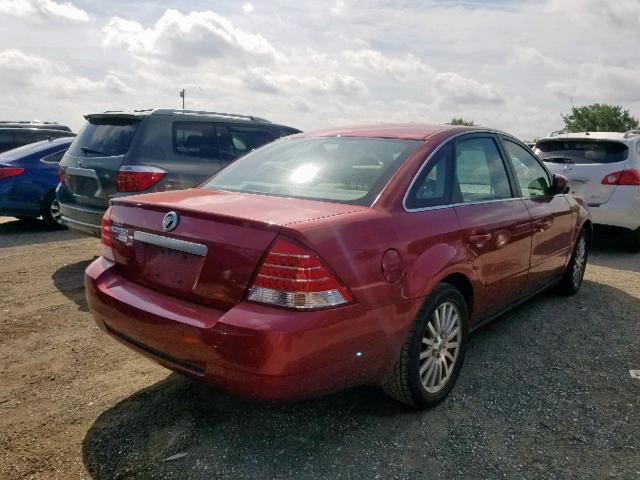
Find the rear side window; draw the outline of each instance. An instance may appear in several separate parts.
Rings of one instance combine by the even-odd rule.
[[[552,140],[543,140],[537,143],[535,148],[543,161],[554,163],[595,164],[601,164],[622,162],[626,160],[629,152],[628,147],[624,144],[619,142],[602,140],[571,140],[556,139]]]
[[[307,137],[285,139],[275,142],[248,154],[229,165],[204,184],[204,188],[331,201],[359,205],[370,205],[407,157],[421,145],[421,141],[374,138],[343,137]]]
[[[140,121],[123,118],[109,118],[111,119],[90,120],[78,135],[72,144],[69,150],[70,154],[76,156],[114,156],[125,155],[128,151]]]
[[[458,202],[465,203],[504,199],[513,197],[507,173],[496,143],[492,138],[473,138],[466,140],[462,140],[456,143],[455,152],[455,172],[453,192]]]
[[[221,148],[227,156],[236,158],[242,156],[251,151],[261,146],[274,140],[275,136],[269,131],[261,129],[250,129],[234,127],[229,127],[219,126],[219,136]]]
[[[61,151],[60,151],[47,156],[41,159],[42,162],[49,163],[59,163],[63,156],[66,151],[66,149]]]
[[[199,122],[175,122],[173,126],[173,138],[174,152],[181,155],[211,159],[220,159],[220,149],[217,131],[215,123]]]
[[[408,196],[405,206],[410,209],[423,208],[447,204],[450,200],[450,192],[453,161],[453,148],[452,143],[448,143],[436,152],[427,165],[419,175]]]

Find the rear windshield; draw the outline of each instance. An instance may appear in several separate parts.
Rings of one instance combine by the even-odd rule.
[[[593,140],[559,140],[547,140],[541,141],[536,144],[536,148],[540,158],[547,162],[558,163],[593,164],[614,163],[626,160],[628,153],[628,147],[622,143],[613,141]]]
[[[116,156],[126,154],[131,144],[134,135],[139,124],[139,120],[113,118],[109,119],[92,120],[88,122],[78,135],[69,150],[70,154],[76,156]]]
[[[206,188],[300,198],[323,200],[360,205],[370,205],[405,159],[423,143],[419,141],[372,138],[342,137],[308,137],[287,139],[272,143],[241,158],[222,170],[201,187]]]

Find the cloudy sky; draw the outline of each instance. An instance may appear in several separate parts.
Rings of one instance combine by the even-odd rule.
[[[575,105],[603,102],[621,104],[640,116],[640,0],[430,0],[310,1],[296,0],[244,1],[0,0],[0,89],[4,92],[0,114],[1,119],[48,119],[66,123],[76,129],[83,124],[82,114],[103,110],[180,106],[179,89],[187,89],[187,108],[254,114],[306,130],[346,124],[381,122],[444,122],[459,116],[529,139],[563,126],[559,113],[568,111],[572,99]]]

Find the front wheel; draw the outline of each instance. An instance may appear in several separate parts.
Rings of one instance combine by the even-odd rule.
[[[403,403],[420,408],[434,407],[449,393],[456,381],[463,362],[468,333],[468,317],[466,301],[459,290],[446,282],[437,286],[427,298],[418,313],[390,377],[383,386],[385,392],[393,398]]]
[[[572,295],[577,293],[582,285],[587,263],[589,250],[589,237],[586,229],[582,229],[577,239],[571,259],[558,286],[559,292],[566,295]]]
[[[52,191],[47,194],[44,199],[41,208],[42,217],[44,222],[48,228],[56,230],[66,228],[62,222],[62,215],[60,211],[60,207],[55,192]]]

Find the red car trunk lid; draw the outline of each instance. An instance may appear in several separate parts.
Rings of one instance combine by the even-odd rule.
[[[242,300],[261,259],[280,231],[281,226],[363,209],[363,207],[305,200],[195,189],[187,191],[143,195],[115,200],[111,216],[111,229],[114,257],[123,275],[133,281],[173,296],[227,310]],[[163,229],[163,220],[170,211],[177,215],[177,226],[169,232]]]

